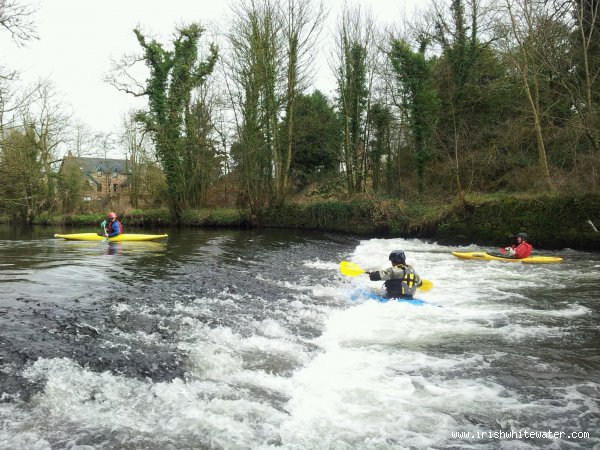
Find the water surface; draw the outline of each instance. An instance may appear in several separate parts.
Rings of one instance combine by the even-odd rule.
[[[169,239],[164,243],[71,242],[52,238],[54,232],[87,230],[17,229],[0,226],[0,448],[70,449],[327,448],[591,448],[600,445],[599,425],[600,409],[599,254],[567,250],[551,253],[566,258],[561,265],[533,265],[457,260],[451,250],[481,250],[475,247],[450,247],[418,240],[357,238],[332,234],[293,231],[169,230]],[[340,260],[352,260],[368,270],[387,266],[388,253],[402,248],[419,273],[434,283],[434,289],[417,295],[429,304],[421,306],[392,302],[383,304],[355,296],[359,289],[379,290],[381,282],[370,282],[366,277],[346,278],[337,271]],[[539,433],[564,433],[556,439]]]

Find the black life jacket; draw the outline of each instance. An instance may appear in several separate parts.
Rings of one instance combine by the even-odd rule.
[[[385,281],[384,285],[386,289],[386,296],[390,298],[412,298],[418,286],[419,277],[411,266],[398,266],[396,267],[404,269],[404,274],[402,278],[396,278]]]

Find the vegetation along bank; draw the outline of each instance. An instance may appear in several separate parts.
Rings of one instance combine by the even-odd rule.
[[[583,250],[600,250],[600,232],[595,230],[600,224],[600,194],[566,196],[468,196],[462,203],[458,201],[434,205],[415,204],[408,206],[399,201],[385,201],[366,198],[357,198],[348,201],[328,200],[301,203],[297,202],[267,209],[260,216],[255,217],[234,208],[222,208],[186,210],[180,226],[203,227],[273,227],[295,229],[309,229],[347,233],[366,236],[424,238],[450,244],[502,245],[511,239],[513,234],[522,230],[527,231],[535,248],[544,249],[569,248]],[[168,209],[138,210],[123,214],[119,217],[127,227],[169,227],[172,223]],[[33,223],[44,225],[97,226],[104,216],[100,214],[81,215],[43,215],[36,217]]]

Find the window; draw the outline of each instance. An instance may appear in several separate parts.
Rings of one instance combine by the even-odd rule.
[[[98,183],[97,188],[97,192],[102,192],[102,183]]]
[[[91,196],[83,196],[83,200],[87,202],[91,201],[92,200]]]
[[[117,178],[118,175],[118,171],[117,170],[113,170],[112,172],[112,176],[113,178]]]
[[[118,186],[117,184],[113,184],[113,192],[117,192]]]

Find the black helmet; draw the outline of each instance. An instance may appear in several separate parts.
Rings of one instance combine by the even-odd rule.
[[[389,260],[394,264],[405,264],[406,258],[405,253],[401,250],[395,250],[391,252],[389,256]]]
[[[527,241],[528,239],[528,234],[524,232],[518,232],[515,237],[518,238],[520,237],[522,240]]]

